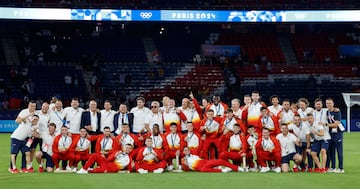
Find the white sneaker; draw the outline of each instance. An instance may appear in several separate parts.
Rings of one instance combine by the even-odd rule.
[[[73,172],[77,172],[77,168],[74,167],[74,169],[73,167],[71,171]]]
[[[68,172],[73,171],[71,170],[73,169],[68,166],[66,166],[66,171],[70,171]]]
[[[265,173],[270,171],[270,168],[268,167],[263,167],[260,169],[260,173]]]
[[[330,168],[326,171],[329,173],[332,173],[337,172],[337,169]]]
[[[172,171],[173,169],[173,165],[168,165],[167,169],[166,167],[167,171]]]
[[[336,169],[338,170],[334,173],[338,173],[343,174],[345,173],[344,169]]]
[[[80,170],[75,173],[79,174],[88,174],[88,171],[82,168]]]
[[[137,173],[143,174],[147,174],[148,172],[148,170],[145,170],[141,168],[137,170],[139,172]]]
[[[244,168],[240,167],[239,165],[238,170],[238,172],[248,172],[246,171],[245,171],[246,170],[247,170],[247,168],[245,168],[245,169],[245,170],[244,170]]]
[[[232,169],[228,167],[225,167],[221,168],[221,170],[222,173],[227,173],[232,171]]]
[[[60,168],[56,168],[54,172],[57,173],[61,172],[61,169]]]
[[[272,170],[277,173],[281,173],[281,168],[279,167],[277,167]]]
[[[257,172],[257,169],[255,168],[249,168],[248,171],[253,172]]]
[[[155,170],[154,169],[153,173],[163,173],[164,169],[163,168],[159,168]]]

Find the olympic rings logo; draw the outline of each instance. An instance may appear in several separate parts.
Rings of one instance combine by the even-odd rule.
[[[141,12],[140,15],[143,19],[148,19],[152,17],[152,13],[150,12]]]
[[[355,123],[356,127],[360,128],[360,122],[357,122]]]

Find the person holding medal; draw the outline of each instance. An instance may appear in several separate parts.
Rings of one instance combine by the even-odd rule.
[[[267,128],[263,128],[262,132],[262,136],[258,139],[256,146],[257,160],[258,163],[261,167],[260,172],[265,173],[265,172],[269,172],[271,170],[269,166],[270,165],[267,165],[266,161],[275,161],[274,169],[273,169],[276,173],[280,173],[281,171],[280,165],[281,163],[281,148],[279,142],[275,137],[271,136],[270,135],[270,130]]]
[[[145,146],[141,148],[140,149],[136,158],[136,162],[135,165],[136,171],[140,173],[141,174],[147,173],[151,171],[155,173],[162,173],[164,170],[166,166],[166,161],[163,160],[162,155],[159,151],[154,149],[153,146],[153,140],[150,136],[145,139]]]
[[[70,147],[72,143],[72,139],[69,135],[68,128],[67,126],[62,126],[60,132],[60,134],[55,137],[54,142],[52,146],[53,156],[52,154],[52,159],[54,163],[56,170],[56,171],[60,171],[59,165],[59,161],[62,160],[63,161],[67,161],[71,159],[71,156]],[[66,165],[66,170],[68,171],[72,170],[69,167],[73,165],[68,165],[67,167]]]

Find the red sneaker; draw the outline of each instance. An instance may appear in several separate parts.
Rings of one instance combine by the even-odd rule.
[[[43,167],[39,167],[38,171],[39,173],[43,173],[44,172],[44,168]]]
[[[320,168],[320,173],[327,173],[326,168],[322,168],[321,170]]]
[[[28,173],[28,170],[26,168],[22,168],[21,171],[23,173]]]
[[[319,168],[315,168],[314,172],[319,173],[323,170]]]
[[[308,168],[307,172],[313,172],[313,169],[312,168]]]
[[[293,170],[293,172],[299,172],[298,168],[296,167],[294,167]]]
[[[299,171],[304,172],[306,172],[306,170],[307,169],[303,168]]]
[[[19,172],[17,169],[10,169],[11,173],[16,174],[20,173]]]
[[[31,168],[27,169],[27,172],[30,173],[34,173],[34,170],[32,166]]]

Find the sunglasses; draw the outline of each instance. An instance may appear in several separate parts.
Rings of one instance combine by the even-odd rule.
[[[157,108],[159,106],[151,106],[151,108]]]

